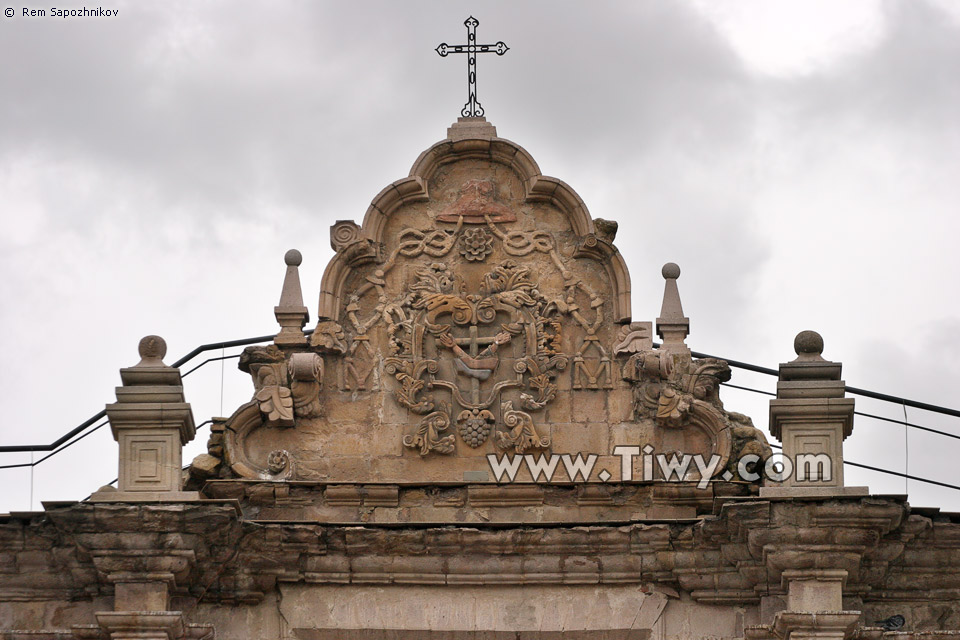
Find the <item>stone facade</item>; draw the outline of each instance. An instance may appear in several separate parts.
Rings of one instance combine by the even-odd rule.
[[[180,474],[180,448],[196,431],[178,371],[162,363],[165,347],[155,335],[142,341],[139,365],[122,370],[123,385],[107,411],[119,448],[120,485],[79,503],[46,503],[44,512],[4,515],[0,530],[0,638],[598,638],[864,638],[960,635],[960,617],[960,519],[842,484],[842,443],[852,430],[853,400],[845,398],[839,364],[824,360],[822,338],[810,331],[797,338],[798,359],[782,365],[777,399],[771,402],[771,431],[791,456],[826,454],[825,463],[811,478],[775,483],[761,472],[772,455],[766,438],[747,417],[724,409],[719,393],[731,370],[724,360],[694,357],[686,343],[691,324],[681,308],[678,265],[665,264],[662,310],[655,323],[631,317],[630,276],[614,243],[617,223],[592,218],[576,192],[560,180],[543,176],[526,150],[504,139],[482,118],[461,118],[442,141],[420,155],[407,178],[392,183],[374,199],[361,224],[339,220],[330,230],[335,256],[324,272],[316,323],[312,327],[299,282],[300,251],[290,250],[276,316],[281,329],[271,345],[246,348],[239,367],[252,377],[252,398],[227,418],[214,418],[207,451]],[[679,472],[654,462],[656,454],[689,461]],[[516,461],[512,482],[502,471]]]

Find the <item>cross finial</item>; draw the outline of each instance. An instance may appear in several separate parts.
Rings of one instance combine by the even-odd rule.
[[[463,23],[467,28],[467,45],[449,45],[443,42],[435,49],[442,58],[451,53],[466,53],[468,64],[468,100],[461,112],[462,117],[481,117],[485,114],[476,94],[476,53],[494,52],[499,56],[503,55],[510,49],[503,41],[499,41],[495,44],[476,44],[476,28],[479,24],[478,20],[471,16]]]

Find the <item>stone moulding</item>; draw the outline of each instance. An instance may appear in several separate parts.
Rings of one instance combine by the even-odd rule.
[[[478,138],[439,142],[423,152],[415,162],[408,177],[391,183],[374,198],[365,215],[359,237],[377,247],[382,244],[386,222],[397,209],[404,204],[429,200],[427,183],[440,167],[451,162],[472,159],[488,160],[510,167],[522,178],[527,202],[549,202],[558,208],[570,221],[574,232],[581,237],[580,245],[585,247],[585,256],[595,252],[607,258],[602,262],[614,288],[613,315],[615,322],[629,322],[631,317],[630,278],[623,257],[611,243],[597,239],[594,222],[585,204],[572,188],[561,180],[541,175],[539,167],[527,151],[515,143],[501,138],[485,139]],[[318,318],[339,321],[340,309],[346,281],[353,267],[350,250],[337,253],[327,266],[322,277]]]
[[[633,522],[643,518],[693,521],[711,514],[716,500],[756,495],[756,487],[747,483],[712,482],[704,489],[698,489],[695,483],[636,482],[599,485],[584,483],[550,484],[519,483],[509,484],[447,484],[430,486],[385,484],[326,483],[311,481],[265,482],[247,479],[210,480],[202,487],[206,496],[243,501],[246,515],[257,519],[348,524],[437,524],[456,522],[464,525],[490,523],[542,525],[564,523],[571,525]],[[370,509],[378,506],[390,509]]]
[[[115,581],[164,573],[176,595],[220,602],[258,602],[281,582],[325,584],[494,584],[651,583],[689,593],[695,601],[714,604],[757,603],[763,595],[784,594],[784,572],[809,571],[825,564],[848,571],[843,595],[869,602],[953,602],[960,593],[960,524],[911,514],[903,501],[877,498],[846,498],[823,502],[737,498],[719,501],[718,514],[691,521],[557,527],[454,525],[420,527],[245,520],[235,507],[222,501],[173,505],[76,503],[49,507],[46,513],[0,521],[0,535],[12,560],[10,571],[0,574],[0,601],[20,601],[94,597],[111,593]],[[370,490],[340,489],[339,500],[355,503]]]

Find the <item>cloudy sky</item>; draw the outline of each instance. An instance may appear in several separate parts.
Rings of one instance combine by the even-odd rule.
[[[0,307],[5,365],[0,373],[5,407],[0,433],[2,444],[48,443],[111,402],[120,367],[135,364],[138,338],[154,332],[167,338],[169,363],[199,344],[272,333],[286,249],[303,251],[302,284],[313,314],[334,220],[361,219],[370,200],[387,184],[407,174],[418,153],[443,137],[466,99],[464,57],[439,58],[433,48],[465,40],[464,19],[472,13],[480,22],[479,40],[509,44],[505,57],[481,56],[478,95],[499,135],[525,146],[546,174],[563,179],[579,193],[595,216],[620,221],[618,243],[632,273],[635,320],[656,318],[665,261],[681,264],[680,288],[695,350],[768,366],[793,358],[792,337],[807,327],[823,333],[827,358],[842,361],[847,384],[960,408],[960,300],[957,295],[960,167],[960,3],[943,0],[871,1],[694,0],[565,4],[554,2],[117,2],[98,5],[119,12],[112,18],[23,17],[22,9],[51,7],[17,0],[13,18],[0,17]],[[959,485],[960,442],[859,417],[845,451],[849,459]],[[105,428],[33,470],[32,501],[81,499],[116,476],[116,447]],[[250,383],[231,360],[196,371],[185,382],[198,421],[230,412],[250,397]],[[31,473],[1,469],[0,512],[31,507]],[[960,492],[909,483],[911,503],[960,510]],[[727,389],[726,404],[767,427],[766,398]],[[848,468],[846,484],[867,484],[877,493],[904,493],[904,480]],[[911,410],[909,420],[960,434],[960,420]],[[858,399],[858,409],[903,418],[903,409]],[[734,373],[738,383],[772,390],[773,378]],[[4,454],[0,465],[29,461],[29,454]],[[203,449],[205,430],[184,455],[188,459]]]

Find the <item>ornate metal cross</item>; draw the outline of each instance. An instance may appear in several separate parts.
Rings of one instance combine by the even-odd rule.
[[[476,44],[476,28],[479,22],[471,16],[464,23],[467,28],[467,37],[468,43],[464,45],[449,45],[443,42],[435,49],[441,57],[445,57],[450,53],[468,53],[468,100],[461,112],[462,117],[479,117],[484,115],[484,111],[476,96],[476,53],[494,52],[501,57],[509,48],[502,40],[494,44]]]

